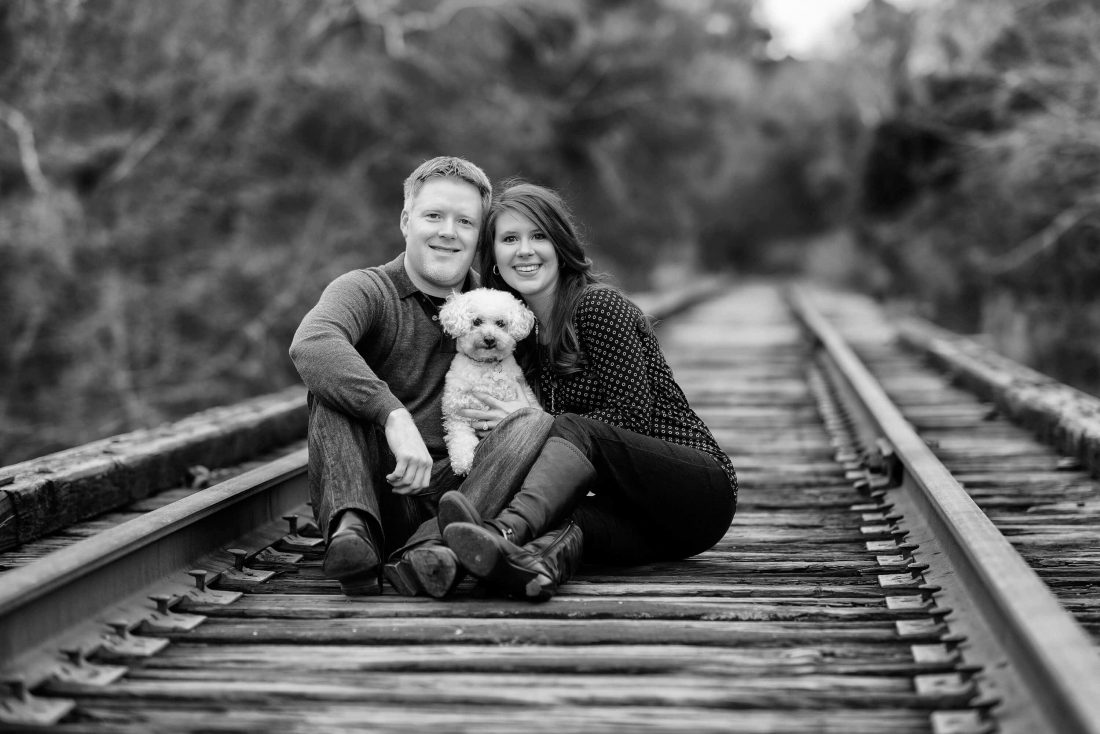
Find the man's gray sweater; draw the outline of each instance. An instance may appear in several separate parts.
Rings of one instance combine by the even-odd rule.
[[[442,425],[441,398],[445,375],[453,357],[453,342],[445,336],[422,295],[406,274],[403,253],[385,265],[349,272],[335,279],[323,292],[316,306],[307,313],[295,333],[289,354],[303,381],[313,397],[354,418],[382,427],[391,411],[403,407],[409,409],[430,453],[436,459],[446,456]],[[476,286],[475,274],[469,274],[462,290]]]

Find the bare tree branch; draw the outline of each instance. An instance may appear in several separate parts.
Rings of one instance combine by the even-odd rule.
[[[1088,198],[1061,212],[1041,231],[1030,237],[1007,253],[984,264],[981,268],[989,274],[999,275],[1018,269],[1042,253],[1055,247],[1066,234],[1093,214],[1100,213],[1100,195]]]
[[[169,126],[167,122],[155,126],[138,137],[113,168],[106,180],[106,184],[115,184],[127,177],[156,146],[166,136]]]
[[[0,118],[12,131],[16,136],[20,157],[21,164],[28,183],[37,194],[43,195],[48,194],[51,188],[41,169],[35,141],[33,128],[23,113],[4,102],[0,100]]]
[[[459,12],[469,9],[480,8],[494,8],[506,5],[510,0],[444,0],[429,12],[416,11],[405,13],[400,12],[401,3],[394,0],[355,0],[356,12],[361,20],[378,24],[383,30],[385,47],[387,55],[398,58],[407,54],[406,34],[411,31],[421,31],[436,30],[447,26]]]

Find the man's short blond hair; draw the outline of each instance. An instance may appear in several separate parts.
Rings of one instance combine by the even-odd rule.
[[[481,197],[483,215],[488,210],[492,196],[492,186],[489,179],[480,167],[462,158],[450,156],[439,156],[426,161],[416,168],[403,183],[404,198],[404,210],[409,211],[413,199],[428,180],[438,177],[454,177],[469,183],[477,188]]]

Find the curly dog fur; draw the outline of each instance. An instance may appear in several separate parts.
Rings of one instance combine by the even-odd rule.
[[[485,288],[479,288],[463,293],[452,294],[439,312],[440,322],[445,332],[456,339],[457,351],[445,380],[442,404],[445,439],[453,471],[461,476],[469,473],[479,440],[471,420],[456,414],[460,408],[483,409],[489,407],[473,396],[472,392],[481,392],[502,400],[516,400],[521,389],[533,406],[538,404],[514,357],[515,344],[530,333],[535,321],[534,315],[521,301],[508,292]]]

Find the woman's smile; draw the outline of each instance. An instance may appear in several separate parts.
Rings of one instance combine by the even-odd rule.
[[[504,211],[495,222],[494,254],[501,276],[508,285],[522,295],[530,305],[532,298],[538,301],[550,299],[557,289],[559,258],[554,245],[546,233],[525,216],[511,211]]]

